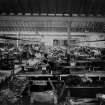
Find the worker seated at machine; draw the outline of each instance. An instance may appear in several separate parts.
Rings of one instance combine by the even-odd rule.
[[[70,66],[74,67],[75,65],[76,67],[76,63],[74,57],[72,60],[71,58]]]
[[[30,71],[33,70],[31,71],[38,69],[38,64],[40,63],[39,59],[36,59],[33,54],[30,59],[27,61],[26,65],[28,66],[28,70]]]
[[[50,69],[48,61],[48,57],[47,53],[45,53],[42,58],[41,60],[42,62],[41,61],[41,66],[42,74],[50,73]]]
[[[38,51],[36,51],[35,56],[35,57],[40,59],[42,57],[40,52]]]

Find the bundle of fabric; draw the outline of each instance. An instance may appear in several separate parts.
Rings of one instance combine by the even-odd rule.
[[[12,103],[10,104],[15,103],[18,101],[18,98],[17,98],[15,93],[11,90],[9,89],[4,89],[6,90],[2,90],[0,93],[0,101],[1,105],[4,105],[5,102],[6,105],[10,105],[8,104]]]
[[[49,55],[51,55],[58,58],[58,57],[62,57],[65,56],[65,50],[59,47],[53,47],[55,48],[50,48],[48,51]]]
[[[23,79],[22,81],[22,79],[14,78],[13,80],[9,81],[9,85],[8,83],[10,89],[15,93],[17,94],[21,94],[22,91],[25,86],[26,86],[27,82],[27,81]]]

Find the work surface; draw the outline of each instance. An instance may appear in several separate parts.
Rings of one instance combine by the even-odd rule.
[[[75,75],[82,76],[86,75],[90,77],[105,77],[105,72],[103,71],[104,72],[100,71],[88,71],[90,72],[86,71],[83,71],[79,72],[72,72],[69,74],[62,74],[58,75],[63,77],[64,76]],[[39,71],[29,72],[21,71],[17,73],[17,75],[24,76],[28,76],[41,77],[51,77],[55,75],[52,74],[47,74],[49,73],[44,74],[43,75],[41,71]]]

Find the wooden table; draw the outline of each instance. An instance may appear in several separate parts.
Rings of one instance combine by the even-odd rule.
[[[92,61],[84,60],[78,60],[75,62],[80,63],[90,63]]]
[[[87,67],[81,66],[62,66],[63,68],[68,69],[85,69]]]

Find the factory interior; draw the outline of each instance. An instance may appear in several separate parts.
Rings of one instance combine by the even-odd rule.
[[[0,0],[0,105],[105,105],[105,0]]]

